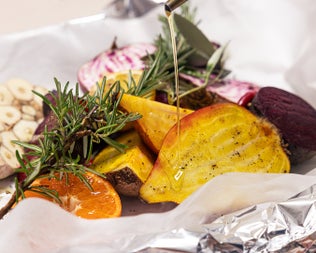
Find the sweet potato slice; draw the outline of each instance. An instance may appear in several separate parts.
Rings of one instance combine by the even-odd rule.
[[[128,112],[137,112],[141,114],[142,118],[136,121],[136,125],[135,126],[144,141],[153,152],[158,153],[161,147],[164,138],[167,133],[170,129],[177,121],[177,107],[170,105],[147,99],[140,97],[124,94],[120,103],[121,107]],[[179,108],[179,113],[180,119],[194,111],[187,109]]]
[[[110,146],[103,149],[94,159],[92,166],[95,170],[106,175],[107,178],[112,184],[118,193],[127,196],[138,196],[140,187],[145,181],[150,173],[151,169],[152,169],[154,160],[152,154],[149,152],[136,131],[130,131],[132,132],[125,133],[117,139],[117,141],[128,146],[124,153],[119,152],[118,150]]]
[[[181,121],[181,128],[179,136],[176,125],[171,129],[166,136],[151,173],[147,180],[140,190],[140,197],[149,203],[169,201],[180,203],[187,197],[201,186],[216,176],[224,173],[231,172],[284,173],[290,171],[290,164],[288,158],[281,145],[281,141],[275,127],[270,123],[255,116],[244,108],[235,104],[229,103],[222,103],[200,109],[185,117]]]

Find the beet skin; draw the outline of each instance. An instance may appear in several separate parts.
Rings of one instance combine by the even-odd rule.
[[[272,87],[262,87],[257,93],[252,101],[251,110],[258,115],[267,119],[277,127],[289,153],[289,157],[292,164],[296,164],[311,158],[316,154],[316,110],[304,100],[296,95],[278,88]]]

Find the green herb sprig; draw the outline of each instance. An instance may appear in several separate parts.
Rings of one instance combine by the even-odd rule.
[[[217,48],[197,27],[198,23],[195,19],[197,9],[190,6],[188,2],[180,7],[180,14],[174,13],[174,24],[177,50],[177,54],[179,73],[187,74],[204,80],[204,85],[197,87],[184,83],[180,79],[180,98],[190,94],[198,90],[203,89],[219,80],[231,72],[223,68],[224,47]],[[162,32],[155,40],[155,44],[158,50],[147,58],[147,65],[150,69],[146,68],[137,85],[127,91],[130,95],[145,96],[153,90],[161,90],[168,94],[168,99],[170,104],[175,104],[176,98],[174,72],[174,64],[173,60],[170,30],[167,17],[160,14],[158,18],[162,25]],[[209,82],[212,74],[212,82]]]
[[[147,96],[153,90],[162,89],[174,96],[174,71],[173,58],[171,54],[170,33],[166,17],[161,15],[159,19],[163,25],[162,34],[157,37],[155,41],[157,48],[155,53],[147,57],[145,69],[137,85],[130,72],[127,83],[128,91],[122,90],[118,81],[114,83],[109,91],[105,93],[106,78],[104,78],[101,86],[97,85],[97,91],[93,96],[87,93],[80,97],[78,84],[74,89],[69,89],[69,83],[63,85],[55,78],[56,93],[50,92],[52,100],[38,93],[33,92],[42,98],[44,103],[49,107],[53,118],[56,122],[53,128],[45,127],[36,143],[15,142],[27,151],[22,155],[17,152],[16,156],[20,164],[17,173],[22,173],[27,177],[22,181],[15,180],[16,192],[6,206],[0,210],[0,218],[4,216],[19,199],[24,197],[24,191],[31,190],[53,198],[58,202],[60,201],[58,193],[42,186],[32,186],[33,182],[38,178],[44,177],[61,179],[71,173],[75,175],[91,189],[90,185],[85,176],[86,171],[99,174],[87,166],[94,151],[95,146],[102,143],[112,146],[123,153],[126,146],[117,142],[113,136],[117,133],[128,123],[139,119],[141,115],[134,113],[127,114],[119,109],[119,104],[124,92],[139,96]],[[196,22],[194,21],[196,9],[191,10],[187,4],[180,7],[184,18],[178,18],[178,29],[176,29],[177,53],[180,72],[201,75],[201,68],[197,71],[192,67],[191,62],[201,48],[203,49],[205,45],[196,45],[185,38],[185,27],[193,27],[197,36],[200,32],[195,26]],[[202,75],[206,79],[203,87],[194,87],[182,88],[180,97],[207,86],[210,76],[219,65],[223,55],[223,49],[213,51]],[[171,102],[175,100],[173,96]]]
[[[5,208],[0,211],[0,218],[12,207],[13,203],[23,197],[26,190],[34,191],[53,198],[60,203],[58,193],[42,186],[31,186],[36,179],[43,177],[61,179],[71,173],[78,177],[88,188],[92,190],[91,186],[85,176],[86,171],[103,176],[87,166],[90,160],[96,144],[103,143],[114,147],[123,152],[126,146],[116,141],[111,136],[119,131],[128,123],[138,119],[142,116],[137,113],[128,113],[124,112],[119,109],[119,104],[124,92],[120,87],[120,83],[116,82],[107,93],[104,92],[105,88],[106,79],[105,77],[100,88],[98,85],[96,95],[91,95],[87,93],[82,96],[79,95],[79,89],[77,84],[74,90],[69,88],[69,82],[62,87],[61,83],[55,78],[56,92],[49,91],[50,99],[38,93],[33,92],[42,98],[44,103],[51,109],[49,117],[55,122],[51,127],[45,126],[43,132],[38,136],[36,143],[28,143],[17,141],[14,142],[24,148],[27,151],[22,155],[17,152],[16,156],[21,167],[15,172],[25,174],[25,179],[20,182],[15,178],[16,191],[12,199]]]

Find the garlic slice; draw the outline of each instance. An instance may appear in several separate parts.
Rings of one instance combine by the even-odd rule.
[[[21,146],[14,144],[13,141],[18,141],[27,142],[31,140],[36,129],[39,123],[43,120],[42,104],[42,99],[33,93],[33,89],[44,96],[48,92],[46,88],[34,85],[27,81],[19,78],[14,78],[9,80],[5,83],[0,85],[0,179],[2,179],[12,175],[19,164],[16,158],[16,150],[21,154],[24,152]]]

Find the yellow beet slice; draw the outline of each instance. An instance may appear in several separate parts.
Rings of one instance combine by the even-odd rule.
[[[281,145],[281,140],[275,127],[270,123],[258,118],[244,108],[234,104],[226,103],[209,106],[196,111],[182,119],[180,123],[181,130],[179,136],[177,133],[177,127],[175,126],[169,131],[164,140],[151,174],[140,190],[140,197],[149,203],[169,201],[180,203],[192,193],[211,179],[219,175],[229,172],[284,173],[289,172],[290,168],[290,164],[288,158]]]
[[[108,92],[115,82],[119,81],[120,82],[120,86],[124,91],[128,91],[130,87],[128,87],[128,83],[133,79],[134,84],[133,85],[133,86],[137,86],[141,77],[144,71],[140,70],[133,70],[131,71],[124,71],[109,73],[106,74],[106,82],[104,88],[104,93]],[[96,85],[92,86],[92,87],[89,92],[92,95],[96,94],[97,86],[98,84],[101,88],[103,80],[104,76],[102,76],[102,78],[98,81]],[[150,92],[150,93],[146,95],[146,98],[154,100],[156,92],[154,90]]]
[[[119,151],[111,146],[104,148],[95,158],[92,165],[92,168],[101,173],[105,174],[107,178],[112,184],[118,193],[127,196],[139,196],[139,189],[148,177],[153,166],[153,157],[142,142],[141,138],[135,130],[122,135],[117,141],[128,146],[124,153],[119,152]]]
[[[170,129],[177,121],[177,107],[170,105],[135,96],[124,94],[120,102],[120,106],[129,113],[133,112],[137,112],[141,114],[142,118],[136,121],[136,125],[135,126],[144,141],[153,152],[158,153],[161,147],[163,140],[167,133]],[[194,111],[187,109],[179,108],[180,119]]]

